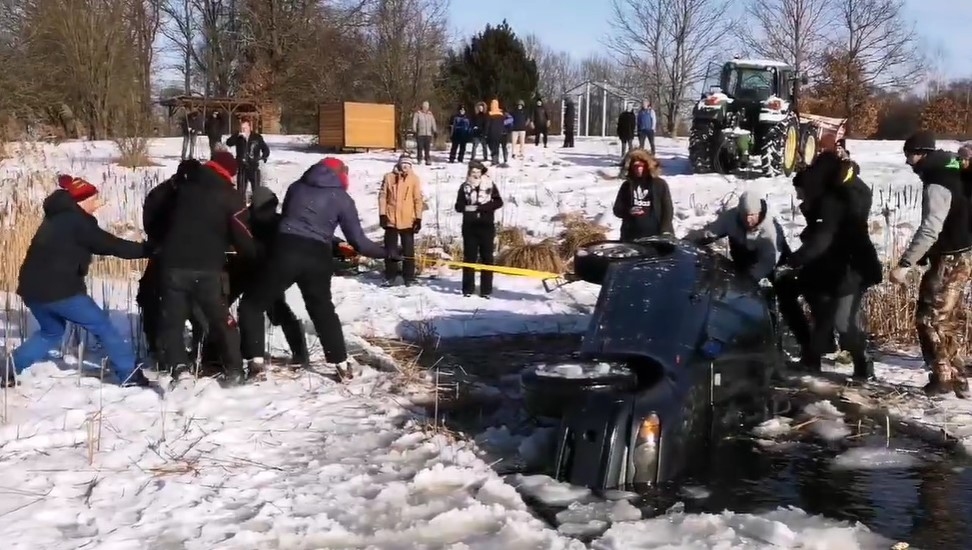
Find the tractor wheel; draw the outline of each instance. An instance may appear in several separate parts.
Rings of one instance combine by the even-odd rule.
[[[784,175],[788,177],[793,174],[796,170],[800,156],[800,152],[799,148],[800,144],[798,125],[790,123],[786,128],[783,150],[782,169]]]
[[[689,142],[689,160],[694,174],[706,174],[714,171],[713,161],[717,152],[717,145],[715,141],[715,135],[716,129],[714,124],[708,123],[702,124],[694,124],[692,127]]]
[[[810,132],[805,138],[802,152],[803,164],[808,166],[814,162],[818,152],[818,145],[816,136]]]
[[[796,169],[797,153],[799,149],[799,137],[798,128],[792,116],[777,124],[767,127],[760,146],[761,167],[764,175],[770,177],[777,176],[782,173],[788,176]]]

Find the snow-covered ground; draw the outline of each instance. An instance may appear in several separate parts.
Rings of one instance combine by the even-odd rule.
[[[151,391],[118,388],[80,377],[63,361],[33,366],[20,388],[3,392],[0,440],[0,535],[8,548],[546,548],[585,547],[533,517],[518,492],[484,463],[475,444],[425,434],[411,419],[403,398],[390,390],[392,374],[374,372],[349,386],[338,386],[313,373],[226,391],[206,381],[176,389],[161,399]],[[537,281],[498,276],[493,300],[460,296],[457,273],[442,273],[414,287],[381,288],[373,275],[336,279],[333,292],[339,314],[353,337],[394,337],[419,333],[448,337],[530,332],[577,332],[585,326],[599,289],[579,283],[547,294]],[[621,505],[575,512],[579,519],[614,523],[592,546],[596,548],[749,548],[773,545],[807,548],[887,548],[890,543],[860,528],[786,509],[759,514],[685,515],[641,519]],[[617,233],[619,222],[609,213],[617,190],[617,149],[612,140],[579,140],[576,150],[528,148],[528,159],[490,170],[507,203],[499,215],[504,224],[521,226],[537,238],[556,235],[562,227],[551,219],[560,214],[580,211]],[[181,139],[153,140],[151,152],[159,167],[133,170],[110,164],[118,152],[109,141],[38,147],[0,164],[0,187],[14,188],[24,172],[40,170],[68,172],[99,184],[111,204],[100,216],[104,226],[139,227],[141,198],[147,188],[175,171]],[[679,235],[702,224],[747,188],[761,189],[794,237],[802,224],[788,178],[741,181],[716,175],[690,176],[682,140],[658,139],[660,155],[675,202]],[[851,151],[875,190],[873,238],[883,250],[893,249],[914,225],[918,210],[918,181],[903,161],[899,143],[850,142]],[[418,166],[428,203],[423,233],[456,236],[460,221],[452,206],[466,167],[446,164],[441,152],[434,167]],[[397,154],[379,152],[340,156],[350,166],[351,188],[367,232],[378,238],[376,194],[381,176],[393,166]],[[323,155],[307,152],[306,139],[269,135],[271,155],[263,180],[278,193]],[[136,310],[129,282],[115,282],[92,290],[128,332]],[[520,480],[523,494],[575,494],[545,479]],[[917,371],[881,364],[878,375],[903,383],[921,383]],[[22,329],[9,317],[4,337],[14,344]],[[842,434],[837,418],[825,418],[828,437]],[[299,293],[288,297],[302,315]]]

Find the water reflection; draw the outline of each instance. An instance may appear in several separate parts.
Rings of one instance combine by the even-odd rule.
[[[888,538],[905,541],[918,548],[970,548],[972,531],[972,474],[953,459],[943,458],[927,448],[913,447],[914,452],[921,452],[926,459],[911,467],[867,469],[833,468],[834,458],[844,449],[805,443],[794,444],[779,452],[767,452],[748,440],[723,443],[714,453],[720,460],[714,461],[707,479],[697,480],[711,487],[712,493],[706,500],[687,504],[687,512],[717,512],[727,509],[739,512],[760,512],[780,506],[796,506],[810,513],[848,521],[858,521]],[[863,444],[881,445],[884,441],[870,441]]]

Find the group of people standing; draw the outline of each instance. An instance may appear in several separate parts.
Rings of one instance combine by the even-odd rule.
[[[403,261],[385,260],[385,286],[393,286],[401,275],[405,287],[414,284],[416,276],[415,237],[422,230],[422,216],[426,208],[420,176],[414,170],[412,157],[406,153],[401,156],[392,170],[383,177],[378,194],[379,223],[384,230],[384,244],[387,250],[401,249]],[[455,211],[463,216],[461,227],[464,263],[493,264],[496,232],[495,212],[503,206],[503,200],[496,185],[487,174],[488,168],[480,161],[472,160],[468,165],[466,177],[458,190],[455,206]],[[463,269],[462,294],[467,297],[476,293],[474,269]],[[479,295],[488,299],[492,293],[492,271],[481,271]]]
[[[533,145],[548,148],[551,123],[550,113],[542,98],[537,97],[533,106],[528,107],[525,101],[519,99],[511,110],[503,108],[498,99],[476,103],[471,114],[464,105],[459,105],[449,120],[448,127],[450,144],[449,163],[464,163],[470,144],[469,161],[475,161],[480,150],[480,158],[495,165],[508,163],[510,159],[525,158],[525,149],[528,134],[533,132]],[[431,165],[431,147],[438,135],[437,122],[428,102],[423,102],[420,108],[413,115],[411,128],[416,140],[416,162]],[[576,106],[568,97],[564,105],[564,148],[574,147]],[[650,140],[653,145],[653,129]]]

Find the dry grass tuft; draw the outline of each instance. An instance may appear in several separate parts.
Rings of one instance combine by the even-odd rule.
[[[500,252],[496,260],[499,265],[555,273],[562,273],[564,269],[564,262],[560,256],[558,243],[552,239],[547,239],[538,243],[530,243],[519,246],[512,246]]]
[[[567,261],[572,260],[574,255],[578,248],[597,241],[604,241],[607,237],[608,228],[594,223],[582,217],[570,219],[564,222],[565,228],[558,237],[562,240],[559,246],[560,257]]]
[[[130,168],[155,166],[159,165],[150,159],[149,152],[149,148],[148,139],[143,137],[126,137],[117,139],[116,138],[115,143],[119,150],[120,155],[117,162],[120,166]]]
[[[501,226],[497,232],[497,239],[498,249],[501,250],[511,247],[520,247],[525,245],[527,243],[525,230],[523,228],[515,226]]]

